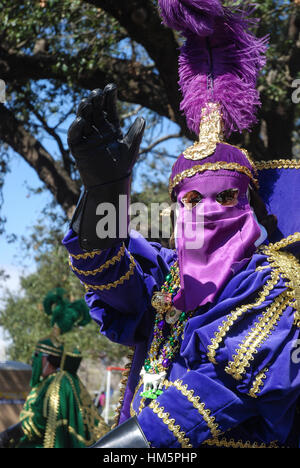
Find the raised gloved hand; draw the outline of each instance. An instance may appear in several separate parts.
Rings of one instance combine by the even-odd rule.
[[[106,249],[121,241],[119,236],[120,230],[124,234],[124,226],[119,226],[119,195],[127,195],[129,204],[130,180],[131,172],[139,153],[139,149],[145,126],[144,118],[137,118],[124,138],[122,134],[117,111],[117,89],[115,84],[108,84],[104,90],[98,89],[91,92],[88,98],[83,99],[79,104],[75,121],[71,125],[68,132],[68,144],[77,164],[85,189],[80,199],[71,223],[71,227],[79,236],[79,242],[83,250]],[[101,218],[101,210],[98,205],[110,202],[116,211],[117,234],[113,237],[100,238],[97,229],[97,224]]]

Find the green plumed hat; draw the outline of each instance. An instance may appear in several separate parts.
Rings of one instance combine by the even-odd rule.
[[[84,326],[91,320],[88,307],[83,299],[70,302],[66,296],[66,291],[62,288],[58,287],[48,292],[43,301],[44,310],[47,315],[51,316],[51,324],[52,330],[50,335],[39,340],[36,346],[33,359],[31,385],[32,387],[38,384],[40,381],[42,370],[42,355],[52,356],[60,359],[60,369],[76,374],[83,356],[77,348],[70,352],[64,351],[64,345],[60,336],[72,330],[73,326]]]
[[[44,310],[47,315],[51,316],[51,327],[57,326],[60,330],[60,334],[64,334],[71,330],[75,326],[84,326],[90,322],[91,320],[88,307],[83,299],[75,300],[77,301],[70,302],[66,296],[66,291],[62,288],[58,287],[50,291],[45,297],[43,301]]]

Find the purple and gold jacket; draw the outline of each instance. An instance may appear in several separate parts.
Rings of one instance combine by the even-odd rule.
[[[300,341],[299,337],[300,313],[296,298],[299,293],[300,269],[298,260],[286,250],[300,241],[300,233],[276,243],[261,247],[254,255],[248,265],[227,283],[214,305],[201,307],[196,315],[189,319],[181,339],[180,351],[171,366],[164,384],[164,392],[155,401],[141,398],[141,380],[139,374],[152,339],[154,319],[154,311],[151,305],[151,298],[154,291],[159,290],[170,267],[176,259],[176,252],[148,242],[141,236],[135,236],[123,244],[103,252],[84,253],[79,247],[76,235],[70,230],[63,242],[70,255],[72,269],[87,289],[86,299],[92,317],[100,326],[100,332],[111,340],[135,349],[119,416],[119,424],[135,414],[151,446],[176,448],[187,447],[299,446],[300,429],[297,414],[297,404],[300,394]]]
[[[147,241],[141,236],[130,237],[125,243],[102,252],[84,253],[79,246],[77,237],[71,230],[62,241],[69,253],[71,268],[87,289],[86,299],[92,318],[99,324],[101,333],[114,342],[135,348],[118,416],[119,424],[135,414],[152,447],[184,448],[201,447],[300,447],[300,425],[298,405],[300,394],[300,264],[296,257],[300,252],[300,161],[279,160],[258,164],[261,194],[270,212],[276,214],[279,226],[270,243],[260,246],[247,265],[229,280],[213,304],[202,306],[187,323],[180,341],[180,349],[168,370],[162,394],[155,400],[146,400],[140,395],[142,388],[140,373],[153,337],[154,313],[151,303],[152,293],[160,289],[171,266],[177,258],[176,252]]]

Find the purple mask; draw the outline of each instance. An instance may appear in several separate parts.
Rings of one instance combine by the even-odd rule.
[[[249,260],[255,250],[255,242],[260,236],[260,228],[254,217],[248,201],[247,194],[250,180],[248,176],[240,172],[220,169],[216,171],[208,170],[182,180],[176,190],[178,205],[175,233],[175,237],[180,273],[181,288],[173,301],[175,307],[180,310],[188,311],[205,304],[213,301],[233,274],[240,270]],[[207,158],[204,162],[209,162],[210,158]]]

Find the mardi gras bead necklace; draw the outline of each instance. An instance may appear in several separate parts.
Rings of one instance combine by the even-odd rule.
[[[156,314],[154,328],[154,337],[148,355],[141,373],[144,386],[141,396],[145,398],[156,399],[162,392],[163,382],[166,376],[168,368],[169,368],[180,347],[180,339],[187,321],[192,315],[194,311],[188,313],[177,310],[172,303],[172,299],[180,287],[180,283],[178,263],[176,261],[171,268],[160,291],[153,294],[151,305],[156,309]],[[164,336],[164,332],[169,325],[170,330],[167,337]]]

